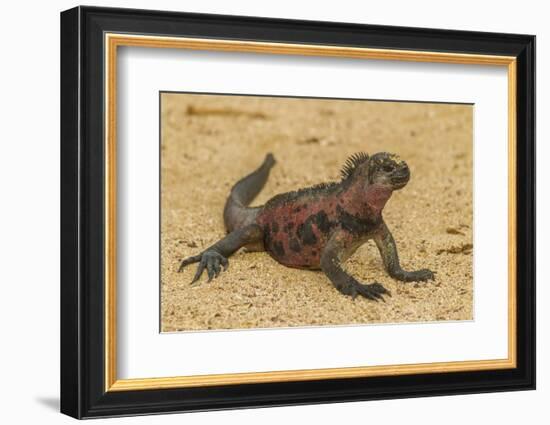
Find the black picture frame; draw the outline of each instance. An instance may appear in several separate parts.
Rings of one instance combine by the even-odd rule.
[[[61,412],[77,418],[82,418],[320,403],[535,389],[535,37],[530,35],[473,32],[276,19],[89,7],[77,7],[61,13]],[[104,254],[104,179],[105,173],[103,137],[104,133],[104,36],[106,32],[152,34],[156,35],[356,47],[515,56],[517,61],[517,336],[517,367],[512,369],[286,382],[113,392],[105,391]]]

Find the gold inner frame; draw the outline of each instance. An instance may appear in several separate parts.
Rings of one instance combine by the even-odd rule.
[[[119,391],[259,383],[399,375],[507,369],[516,367],[516,159],[516,58],[512,56],[503,56],[366,48],[208,39],[167,37],[105,33],[105,47],[105,252],[105,391]],[[200,375],[157,378],[117,379],[116,366],[116,263],[116,146],[117,50],[118,46],[245,52],[274,54],[340,57],[347,58],[503,66],[507,67],[508,77],[508,323],[508,358],[502,359],[353,367]]]

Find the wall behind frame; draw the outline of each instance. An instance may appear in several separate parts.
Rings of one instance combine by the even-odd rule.
[[[0,414],[6,423],[20,423],[40,419],[40,423],[74,423],[73,419],[58,414],[59,370],[59,69],[59,11],[76,6],[75,1],[9,3],[0,29],[3,41],[3,63],[0,81],[2,124],[0,128],[0,176],[4,208],[0,209],[1,259],[0,278],[2,292],[0,314],[3,347],[0,364],[1,383],[0,392],[5,402]],[[450,5],[435,1],[358,2],[351,0],[335,2],[298,2],[290,0],[271,2],[204,0],[172,1],[168,0],[101,1],[91,2],[99,6],[146,8],[184,11],[378,24],[537,34],[538,88],[538,117],[550,116],[550,104],[540,94],[549,94],[550,56],[550,30],[546,24],[543,3],[530,0],[520,2],[474,1],[468,0]],[[539,266],[538,281],[538,391],[522,392],[280,408],[114,419],[108,423],[209,424],[221,423],[245,425],[260,422],[270,424],[312,422],[332,424],[345,420],[383,423],[464,424],[488,420],[502,425],[528,421],[540,424],[548,414],[543,404],[550,396],[550,367],[546,359],[550,358],[549,313],[541,303],[550,298],[550,290],[543,283],[550,280],[550,273]],[[538,261],[550,257],[550,248],[541,241],[550,239],[550,223],[540,220],[538,224]],[[539,190],[537,216],[550,216],[550,199]],[[550,167],[538,167],[538,187],[543,188],[550,184]],[[539,119],[538,140],[549,140],[550,123]],[[538,159],[550,157],[550,144],[540,142],[537,152]]]

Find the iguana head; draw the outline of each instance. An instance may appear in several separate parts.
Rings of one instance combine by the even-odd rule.
[[[410,172],[407,164],[396,155],[385,152],[381,152],[370,156],[365,153],[357,153],[348,158],[341,172],[343,180],[354,181],[362,181],[368,185],[375,185],[381,188],[388,189],[392,191],[401,189],[407,184],[410,178]]]
[[[369,183],[391,188],[393,190],[398,190],[404,187],[408,182],[410,178],[410,171],[408,166],[405,161],[401,160],[397,155],[385,152],[375,154],[370,157],[368,165],[368,173]]]

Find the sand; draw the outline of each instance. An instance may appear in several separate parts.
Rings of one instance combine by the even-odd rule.
[[[161,100],[161,330],[165,332],[214,329],[229,329],[464,320],[473,320],[472,223],[472,106],[439,104],[199,95],[164,93]],[[373,241],[363,245],[346,264],[346,269],[361,282],[381,282],[394,295],[385,302],[373,302],[363,298],[352,299],[338,293],[322,272],[291,269],[280,265],[266,253],[246,253],[241,250],[231,257],[229,270],[208,284],[205,274],[197,285],[190,286],[197,265],[188,266],[183,273],[176,273],[181,259],[198,253],[225,235],[222,214],[224,203],[232,185],[259,165],[267,152],[272,152],[278,161],[266,186],[253,205],[260,205],[276,194],[339,178],[339,170],[349,155],[360,150],[370,153],[385,151],[399,154],[411,168],[411,180],[403,190],[394,193],[384,211],[384,218],[396,240],[402,265],[406,269],[429,268],[436,272],[436,280],[423,283],[405,283],[394,281],[385,271]]]

